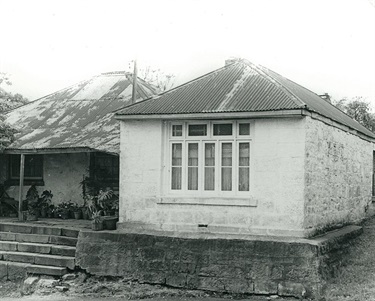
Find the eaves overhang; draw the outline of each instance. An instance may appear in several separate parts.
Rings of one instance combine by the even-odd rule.
[[[4,149],[2,153],[7,154],[55,154],[80,153],[101,152],[102,152],[114,155],[119,156],[119,154],[112,152],[107,152],[102,150],[98,150],[93,148],[85,147],[76,147],[72,148],[42,148],[26,149],[8,148]]]
[[[300,117],[304,115],[303,111],[306,111],[303,109],[293,109],[289,110],[265,111],[243,112],[213,112],[193,113],[171,114],[143,114],[121,115],[115,115],[116,120],[146,120],[161,119],[165,120],[186,119],[222,119],[245,118],[270,118],[293,117]]]

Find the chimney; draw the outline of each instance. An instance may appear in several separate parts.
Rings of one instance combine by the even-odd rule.
[[[225,60],[225,66],[232,64],[241,60],[240,58],[232,57],[230,58]]]
[[[329,94],[327,93],[322,94],[324,95],[319,95],[320,97],[330,103],[331,103],[331,98]]]

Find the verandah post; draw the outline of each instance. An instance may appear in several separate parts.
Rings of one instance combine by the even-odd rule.
[[[21,221],[23,220],[22,209],[23,188],[24,180],[24,169],[25,155],[23,154],[21,154],[20,161],[20,173],[19,192],[19,204],[18,215],[19,221]]]

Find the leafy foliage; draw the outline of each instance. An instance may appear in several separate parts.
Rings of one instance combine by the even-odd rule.
[[[375,132],[375,114],[371,112],[371,108],[370,103],[366,101],[363,97],[358,96],[351,99],[345,98],[338,101],[333,101],[333,104],[348,115],[357,121],[372,132]]]
[[[14,141],[14,136],[17,131],[5,122],[5,118],[3,113],[7,111],[15,108],[28,102],[28,99],[24,97],[20,94],[13,94],[4,90],[1,85],[11,85],[10,76],[6,73],[0,72],[0,152],[7,146]]]
[[[138,77],[142,79],[148,83],[153,85],[158,88],[159,92],[163,92],[173,87],[175,78],[175,74],[169,74],[164,72],[160,69],[156,69],[149,66],[145,66],[147,67],[139,69]]]

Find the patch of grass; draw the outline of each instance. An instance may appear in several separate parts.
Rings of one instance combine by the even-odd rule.
[[[374,283],[375,275],[375,216],[363,222],[364,231],[363,234],[352,240],[348,249],[348,253],[344,255],[343,261],[344,263],[337,273],[338,274],[327,283],[326,297],[326,301],[375,301],[375,287]]]

